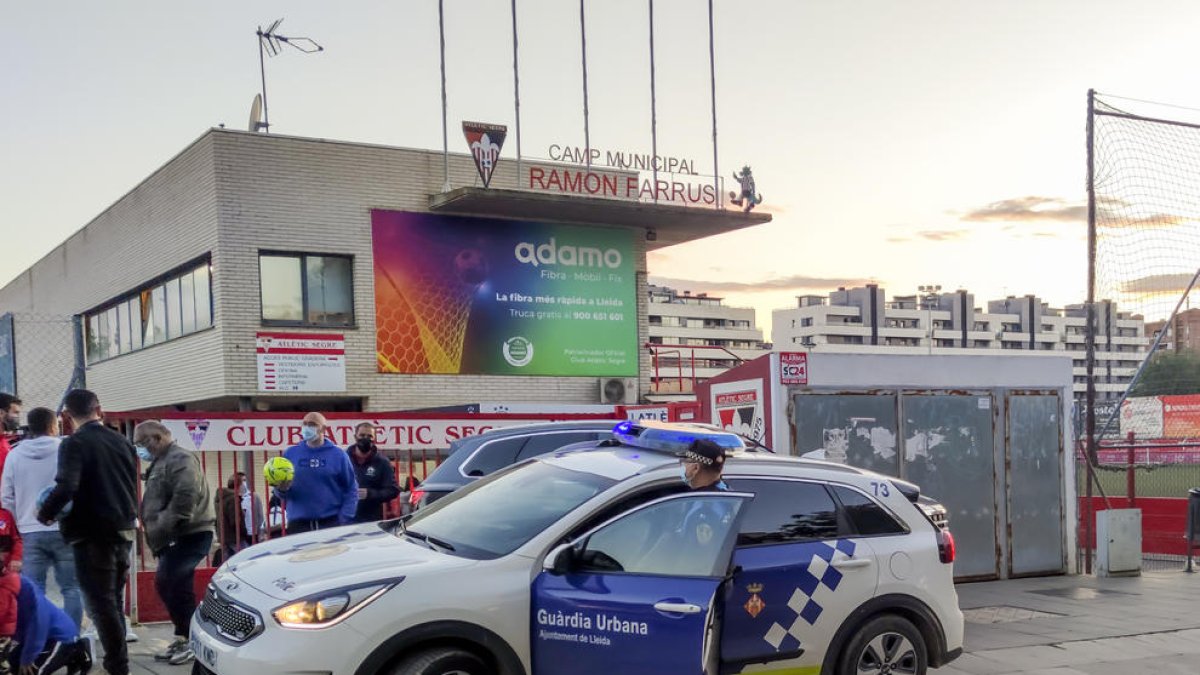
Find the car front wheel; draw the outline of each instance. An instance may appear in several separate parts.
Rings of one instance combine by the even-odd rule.
[[[438,648],[420,652],[403,660],[391,671],[391,675],[488,675],[489,671],[482,660],[468,651],[452,648]]]
[[[928,660],[925,642],[919,631],[907,619],[894,615],[884,615],[871,619],[857,631],[847,645],[839,660],[838,675],[926,675]]]

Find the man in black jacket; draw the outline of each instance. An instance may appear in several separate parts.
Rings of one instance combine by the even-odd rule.
[[[105,653],[103,666],[110,675],[128,675],[129,669],[123,609],[124,590],[135,532],[137,459],[132,442],[100,423],[102,412],[97,396],[84,388],[69,391],[65,399],[66,410],[75,428],[74,434],[63,441],[60,447],[55,487],[39,510],[38,520],[48,525],[61,516],[60,531],[73,548],[79,585]],[[63,513],[70,503],[70,512]]]
[[[359,490],[355,523],[362,523],[382,520],[384,504],[396,498],[400,494],[393,467],[387,459],[379,453],[375,440],[375,428],[370,422],[362,422],[355,429],[356,444],[347,450],[355,472]]]

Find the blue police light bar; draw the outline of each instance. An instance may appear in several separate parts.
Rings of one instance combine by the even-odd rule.
[[[647,422],[636,424],[630,421],[624,421],[615,426],[613,433],[623,445],[673,454],[677,454],[686,450],[695,440],[702,439],[710,440],[729,452],[745,450],[744,441],[737,435],[688,425]]]

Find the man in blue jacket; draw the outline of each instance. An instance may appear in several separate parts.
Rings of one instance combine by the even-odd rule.
[[[305,532],[354,523],[358,497],[358,488],[353,467],[347,454],[339,447],[326,438],[327,422],[321,413],[312,412],[305,416],[302,423],[303,442],[287,449],[283,456],[292,462],[295,471],[293,480],[281,484],[275,489],[286,502],[287,530],[288,534]]]

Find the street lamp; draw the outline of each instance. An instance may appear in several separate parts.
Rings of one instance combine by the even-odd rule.
[[[928,353],[932,355],[932,348],[934,340],[934,335],[932,319],[932,310],[940,297],[941,285],[920,285],[918,288],[920,295],[921,309],[927,310],[927,322],[928,336],[927,341],[928,349]]]

